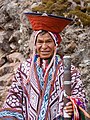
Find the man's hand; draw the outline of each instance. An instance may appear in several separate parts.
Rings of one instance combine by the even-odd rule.
[[[64,108],[64,109],[66,112],[66,114],[67,112],[69,116],[72,116],[73,112],[73,108],[71,100],[70,102],[68,102]]]

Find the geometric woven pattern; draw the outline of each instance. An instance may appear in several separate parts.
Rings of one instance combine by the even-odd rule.
[[[8,118],[12,118],[12,117],[16,120],[37,120],[37,118],[41,109],[41,101],[43,101],[42,94],[42,92],[40,88],[40,81],[37,79],[35,74],[36,74],[34,67],[33,66],[32,71],[31,73],[33,77],[30,78],[32,79],[28,79],[30,67],[31,65],[31,59],[26,60],[28,61],[22,63],[18,68],[17,72],[15,74],[14,79],[13,79],[11,88],[4,104],[2,110],[0,110],[0,119],[4,117]],[[63,73],[64,73],[62,61],[61,62],[59,61],[58,67],[54,83],[52,85],[52,90],[50,93],[49,101],[48,106],[45,104],[48,109],[48,110],[45,116],[45,120],[56,120],[54,119],[61,117],[59,116],[63,116],[63,104],[64,106],[63,99],[63,92],[64,94],[63,85]],[[80,74],[76,68],[72,65],[71,68],[71,80],[72,96],[75,97],[82,99],[81,102],[83,102],[85,107],[85,100],[86,102],[85,95],[85,91],[84,91],[82,82],[80,79]],[[47,95],[49,94],[45,94],[45,100],[47,100]],[[8,112],[5,111],[7,110]],[[19,118],[20,117],[22,118]]]

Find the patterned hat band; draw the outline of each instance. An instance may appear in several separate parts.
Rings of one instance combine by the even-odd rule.
[[[50,34],[54,41],[56,46],[58,46],[60,44],[61,40],[62,40],[60,35],[56,33],[53,33],[48,31],[49,35]],[[36,42],[38,34],[42,32],[42,30],[38,30],[40,31],[34,31],[34,44],[35,46]]]

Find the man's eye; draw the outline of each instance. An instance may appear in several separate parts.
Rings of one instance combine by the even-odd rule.
[[[53,41],[49,40],[46,42],[49,43]]]
[[[37,43],[43,43],[43,41],[39,40],[38,39]]]

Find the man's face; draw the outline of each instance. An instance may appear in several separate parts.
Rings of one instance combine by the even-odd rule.
[[[54,40],[52,38],[49,33],[44,33],[46,34],[41,35],[43,34],[39,34],[37,37],[36,46],[37,52],[40,56],[40,58],[45,59],[47,59],[53,56],[54,52],[55,46]]]

